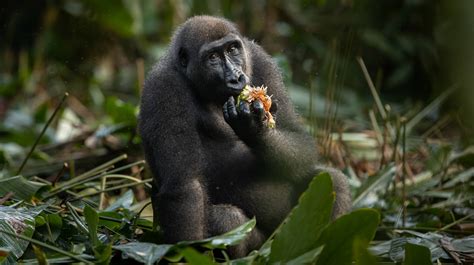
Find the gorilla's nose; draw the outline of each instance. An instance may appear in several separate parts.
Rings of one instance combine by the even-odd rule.
[[[237,73],[239,74],[234,74],[227,77],[226,83],[227,87],[234,90],[242,90],[248,82],[248,77],[243,73]]]

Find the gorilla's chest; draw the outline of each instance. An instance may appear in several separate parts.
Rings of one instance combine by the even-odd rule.
[[[201,144],[206,157],[206,176],[211,183],[219,183],[223,181],[230,184],[234,178],[242,178],[242,176],[251,174],[256,165],[256,160],[255,156],[249,147],[245,143],[241,141],[224,119],[220,109],[215,109],[211,111],[203,111],[200,116],[200,120],[197,128],[201,137]]]
[[[216,107],[214,107],[207,109],[201,109],[199,115],[199,119],[197,127],[198,132],[204,144],[208,144],[212,149],[212,146],[219,146],[223,144],[226,145],[239,140],[235,134],[232,128],[226,122],[223,117],[222,111]]]

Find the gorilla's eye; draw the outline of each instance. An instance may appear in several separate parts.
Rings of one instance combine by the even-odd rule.
[[[235,44],[233,44],[229,46],[227,50],[228,53],[234,55],[238,54],[239,53],[238,46]]]
[[[213,62],[217,62],[219,59],[219,57],[217,53],[215,52],[214,52],[210,54],[208,58],[209,60],[209,61]]]

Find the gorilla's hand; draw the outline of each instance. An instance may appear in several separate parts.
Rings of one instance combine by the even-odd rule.
[[[265,116],[265,112],[263,104],[260,100],[256,100],[251,103],[246,102],[248,101],[242,100],[237,106],[234,97],[229,97],[229,98],[223,107],[223,114],[226,121],[233,129],[236,134],[245,142],[251,141],[263,133],[268,129],[264,122]]]

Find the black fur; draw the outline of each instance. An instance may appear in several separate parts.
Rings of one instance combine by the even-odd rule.
[[[154,175],[158,193],[153,195],[154,212],[164,232],[165,240],[171,243],[179,241],[200,239],[227,232],[256,215],[257,227],[245,242],[229,251],[232,256],[242,256],[263,243],[289,212],[308,183],[317,172],[324,170],[332,174],[336,196],[336,201],[333,212],[334,216],[347,212],[350,207],[349,193],[344,175],[338,171],[318,166],[314,140],[305,132],[285,90],[280,72],[270,56],[257,44],[241,36],[235,26],[227,20],[206,16],[199,16],[188,19],[175,33],[168,51],[153,68],[146,79],[141,104],[139,128],[147,161]],[[245,76],[251,85],[265,85],[277,106],[275,130],[263,126],[261,104],[235,106],[229,87],[236,83],[229,84],[228,79],[210,73],[209,67],[202,60],[200,52],[212,43],[218,43],[229,36],[233,36],[242,42],[241,53],[235,57],[235,74]]]

